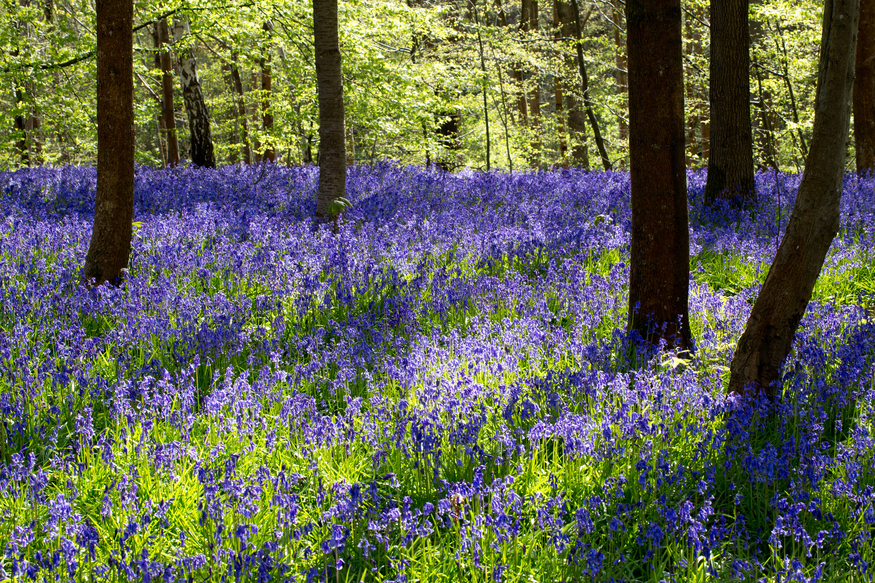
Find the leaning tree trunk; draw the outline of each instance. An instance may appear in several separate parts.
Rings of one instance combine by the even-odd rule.
[[[96,201],[93,230],[83,270],[83,277],[98,284],[108,281],[116,284],[128,262],[132,236],[134,177],[133,49],[133,35],[132,31],[133,5],[131,0],[98,0],[96,8],[97,60],[97,128],[98,147]]]
[[[755,196],[753,153],[753,140],[750,110],[750,58],[749,54],[750,36],[748,21],[748,0],[711,0],[710,95],[711,144],[706,184],[704,195],[707,204],[712,204],[719,199],[726,200],[737,206],[752,202]]]
[[[777,396],[782,364],[789,353],[799,323],[806,309],[827,253],[839,227],[841,194],[850,114],[849,107],[854,79],[854,62],[859,0],[825,0],[813,133],[804,173],[786,232],[738,344],[730,368],[729,392],[741,394],[763,390],[772,397]]]
[[[680,0],[626,0],[632,222],[628,328],[654,343],[664,338],[670,346],[691,347],[688,311],[689,243],[684,140],[684,96]]]
[[[341,53],[339,48],[338,7],[337,0],[313,0],[314,37],[320,126],[319,131],[320,142],[318,156],[320,172],[316,206],[316,217],[323,221],[336,218],[339,210],[333,203],[345,196],[346,178],[345,121],[343,94]]]
[[[209,114],[198,77],[195,57],[192,48],[179,50],[178,55],[184,102],[189,121],[190,137],[190,155],[192,163],[199,166],[214,168],[216,163],[211,133]],[[189,25],[187,20],[179,20],[174,23],[174,37],[177,42],[189,33]]]
[[[856,77],[853,92],[853,108],[856,166],[857,172],[864,173],[875,171],[875,0],[860,0],[859,28],[855,64]]]

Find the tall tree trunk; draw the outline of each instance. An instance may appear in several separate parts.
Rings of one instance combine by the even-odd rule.
[[[178,57],[184,102],[189,121],[190,137],[190,155],[192,163],[199,166],[214,168],[216,163],[211,133],[209,114],[197,73],[197,68],[193,50],[187,48],[177,51]],[[179,20],[174,22],[174,39],[178,41],[189,34],[189,25],[187,20]]]
[[[235,92],[236,114],[241,130],[240,140],[242,144],[242,159],[245,164],[253,164],[250,146],[250,140],[244,90],[241,77],[239,72],[238,57],[236,53],[232,53],[232,57],[231,78],[232,78]]]
[[[631,179],[632,219],[628,328],[654,343],[664,338],[670,346],[691,347],[688,306],[689,256],[688,216],[684,151],[684,98],[681,9],[680,0],[626,0],[629,89],[630,171]]]
[[[164,125],[164,133],[167,146],[167,153],[166,166],[177,166],[180,160],[177,130],[175,120],[173,68],[171,55],[169,49],[160,50],[165,45],[169,45],[171,41],[170,32],[166,19],[162,19],[156,25],[159,52],[158,57],[162,74],[162,117]]]
[[[764,89],[762,83],[762,73],[759,67],[754,66],[757,82],[757,105],[759,112],[759,123],[760,129],[758,138],[761,162],[760,169],[764,170],[770,168],[778,171],[775,132],[777,120],[771,104],[771,95],[769,91]]]
[[[706,204],[712,204],[719,199],[726,200],[737,206],[748,204],[755,199],[752,128],[750,110],[750,34],[748,22],[748,0],[711,0],[710,92],[711,143],[706,185],[704,193]]]
[[[812,138],[803,176],[786,232],[738,344],[730,368],[729,392],[740,394],[763,390],[772,397],[778,396],[782,365],[790,351],[796,330],[810,300],[813,289],[840,223],[840,206],[850,113],[849,108],[854,80],[854,59],[857,30],[859,0],[825,0],[819,71],[815,103],[815,117]]]
[[[525,82],[521,64],[515,63],[511,75],[514,81],[517,106],[519,116],[518,121],[521,128],[528,128],[528,109],[527,100],[525,92]],[[530,21],[531,3],[532,0],[521,0],[521,9],[518,27],[523,36],[528,30]]]
[[[127,267],[132,237],[134,178],[133,48],[133,3],[129,0],[97,0],[96,12],[97,56],[97,128],[98,150],[96,200],[93,230],[83,269],[83,276],[87,281],[92,279],[98,284],[108,281],[114,283],[119,281],[123,269]]]
[[[575,35],[578,66],[581,79],[581,92],[584,103],[586,114],[593,132],[595,143],[603,164],[604,169],[608,171],[612,169],[612,165],[608,156],[598,123],[595,117],[589,90],[587,73],[583,56],[582,39],[582,27],[580,15],[579,5],[577,0],[571,0],[575,21]]]
[[[875,0],[860,0],[859,30],[857,44],[855,63],[856,78],[853,90],[853,108],[856,168],[859,173],[875,172]]]
[[[559,75],[554,75],[554,101],[557,124],[557,130],[559,141],[559,154],[560,162],[563,168],[568,168],[569,165],[567,153],[567,145],[565,127],[565,115],[563,103],[563,93],[562,80]],[[553,0],[553,19],[554,35],[557,40],[562,38],[562,24],[560,16],[560,4],[559,0]],[[558,63],[560,58],[560,54],[557,51],[554,55]]]
[[[564,94],[567,113],[569,135],[571,146],[570,164],[575,167],[589,169],[590,164],[587,145],[587,122],[585,113],[578,95],[574,91],[575,84],[569,83],[567,88],[572,89]],[[573,6],[560,0],[556,0],[556,7],[560,24],[560,35],[564,38],[575,38],[576,19]],[[568,55],[565,61],[566,68],[573,71],[579,69],[576,58]],[[584,20],[588,20],[588,13]]]
[[[345,135],[345,114],[344,110],[341,55],[339,47],[338,8],[337,0],[313,0],[314,38],[320,125],[319,130],[320,141],[318,158],[320,171],[316,207],[316,217],[322,220],[336,219],[339,210],[334,203],[345,196],[346,180]]]
[[[703,106],[699,102],[702,92],[701,84],[694,75],[689,75],[685,80],[687,107],[691,109],[692,114],[686,118],[686,147],[687,153],[686,164],[689,169],[699,164],[700,157],[700,147],[699,132],[702,121],[707,119]],[[701,26],[697,21],[697,17],[701,16],[702,8],[694,7],[696,17],[691,16],[685,20],[685,53],[689,61],[703,53],[700,30]]]
[[[39,138],[40,120],[34,109],[34,105],[37,89],[34,81],[29,79],[14,82],[14,93],[16,104],[22,112],[14,118],[14,127],[19,135],[19,140],[15,144],[22,164],[28,166],[42,163],[42,145]],[[27,39],[31,32],[31,23],[27,21],[18,21],[14,26],[21,37]],[[25,7],[30,7],[30,0],[20,0],[20,6]],[[12,51],[13,56],[18,56],[19,50]]]
[[[532,86],[528,94],[529,124],[531,132],[531,140],[530,144],[531,150],[530,163],[533,168],[539,168],[542,160],[542,135],[541,113],[540,106],[540,77],[537,71],[532,71],[531,78]],[[525,25],[523,32],[539,32],[538,0],[528,0],[528,21]]]
[[[624,24],[622,0],[613,0],[613,12],[616,26],[614,29],[615,53],[615,64],[616,70],[615,77],[617,95],[624,96],[628,88],[628,80],[627,63],[624,40],[621,30]],[[618,126],[618,137],[620,141],[625,143],[628,139],[628,122],[620,115],[617,120]]]
[[[270,137],[273,130],[273,117],[271,107],[271,86],[272,74],[270,53],[269,48],[264,57],[260,59],[261,73],[262,105],[262,116],[263,130],[266,137]],[[276,159],[276,151],[271,142],[268,142],[263,153],[263,160],[267,160],[274,163]],[[263,28],[269,35],[273,29],[272,22],[268,21],[264,23]]]

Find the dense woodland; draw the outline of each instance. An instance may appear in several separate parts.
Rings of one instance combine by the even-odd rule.
[[[462,168],[628,167],[628,127],[625,6],[621,0],[455,2],[434,0],[349,0],[338,6],[346,123],[346,156],[349,164],[388,159],[455,170]],[[199,106],[208,117],[216,165],[271,160],[290,165],[316,163],[320,144],[311,2],[295,0],[242,0],[138,2],[133,7],[136,162],[158,167],[192,159],[189,118]],[[45,164],[93,164],[96,160],[96,41],[94,0],[12,0],[3,3],[0,33],[3,88],[0,105],[6,123],[0,124],[0,164],[6,167]],[[756,167],[801,171],[812,135],[822,3],[811,0],[763,0],[750,2],[750,106]],[[705,0],[685,0],[682,7],[686,165],[690,168],[707,166],[711,128],[709,106],[712,9]],[[593,129],[597,127],[607,160],[603,160]],[[581,44],[574,43],[579,26]]]

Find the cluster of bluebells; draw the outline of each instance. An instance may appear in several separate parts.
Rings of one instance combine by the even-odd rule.
[[[745,580],[816,581],[869,576],[875,556],[875,410],[875,326],[872,313],[875,180],[848,176],[842,203],[842,226],[785,368],[783,398],[774,403],[725,396],[727,365],[793,204],[798,177],[760,173],[756,209],[703,208],[704,175],[689,174],[692,266],[690,312],[697,345],[694,355],[655,352],[625,333],[630,219],[628,174],[575,171],[453,174],[387,164],[350,168],[347,207],[338,233],[312,221],[318,170],[270,166],[136,170],[134,236],[128,273],[121,288],[82,286],[79,275],[93,220],[95,171],[87,168],[38,168],[0,176],[0,580],[261,581],[426,580],[437,575],[456,580],[628,581]]]

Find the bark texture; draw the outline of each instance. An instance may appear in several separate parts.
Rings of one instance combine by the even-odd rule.
[[[231,77],[234,85],[237,120],[240,125],[240,140],[242,144],[242,161],[247,164],[252,164],[252,159],[251,150],[249,145],[250,141],[247,112],[246,111],[244,90],[242,80],[239,72],[238,57],[236,53],[232,53],[232,58]]]
[[[341,55],[339,47],[338,10],[337,0],[313,0],[315,57],[319,110],[319,133],[320,141],[318,158],[320,171],[316,207],[316,217],[322,220],[333,218],[332,203],[345,195],[346,178],[345,117],[343,94]]]
[[[626,0],[632,220],[628,327],[652,342],[665,339],[669,344],[686,348],[691,345],[688,311],[689,254],[688,216],[684,151],[684,92],[682,58],[681,0]]]
[[[741,206],[753,200],[755,196],[753,153],[753,140],[750,109],[750,83],[749,79],[750,63],[750,34],[748,22],[748,0],[711,0],[710,92],[711,143],[706,185],[704,194],[706,203],[712,204],[719,199],[731,201],[735,206]]]
[[[853,108],[856,168],[859,173],[875,172],[875,0],[860,0],[859,15],[859,28],[855,64],[856,77],[853,92]]]
[[[178,52],[178,58],[184,103],[189,121],[190,139],[190,157],[193,164],[200,166],[214,168],[216,164],[211,132],[209,114],[197,73],[196,61],[192,49],[186,48]],[[174,28],[174,37],[177,41],[189,34],[189,25],[186,20],[175,21]]]
[[[132,237],[134,178],[133,48],[132,20],[134,4],[129,0],[97,0],[96,13],[97,53],[97,92],[98,150],[96,200],[93,230],[83,270],[83,277],[87,280],[93,278],[97,284],[108,281],[114,283],[118,282],[123,269],[127,267]]]
[[[778,395],[782,364],[789,353],[796,330],[810,300],[812,291],[839,225],[840,202],[850,113],[849,108],[854,80],[854,62],[859,0],[825,0],[818,82],[815,103],[815,118],[809,154],[787,230],[754,306],[731,363],[728,390],[733,393],[749,393],[762,389],[772,396]]]

